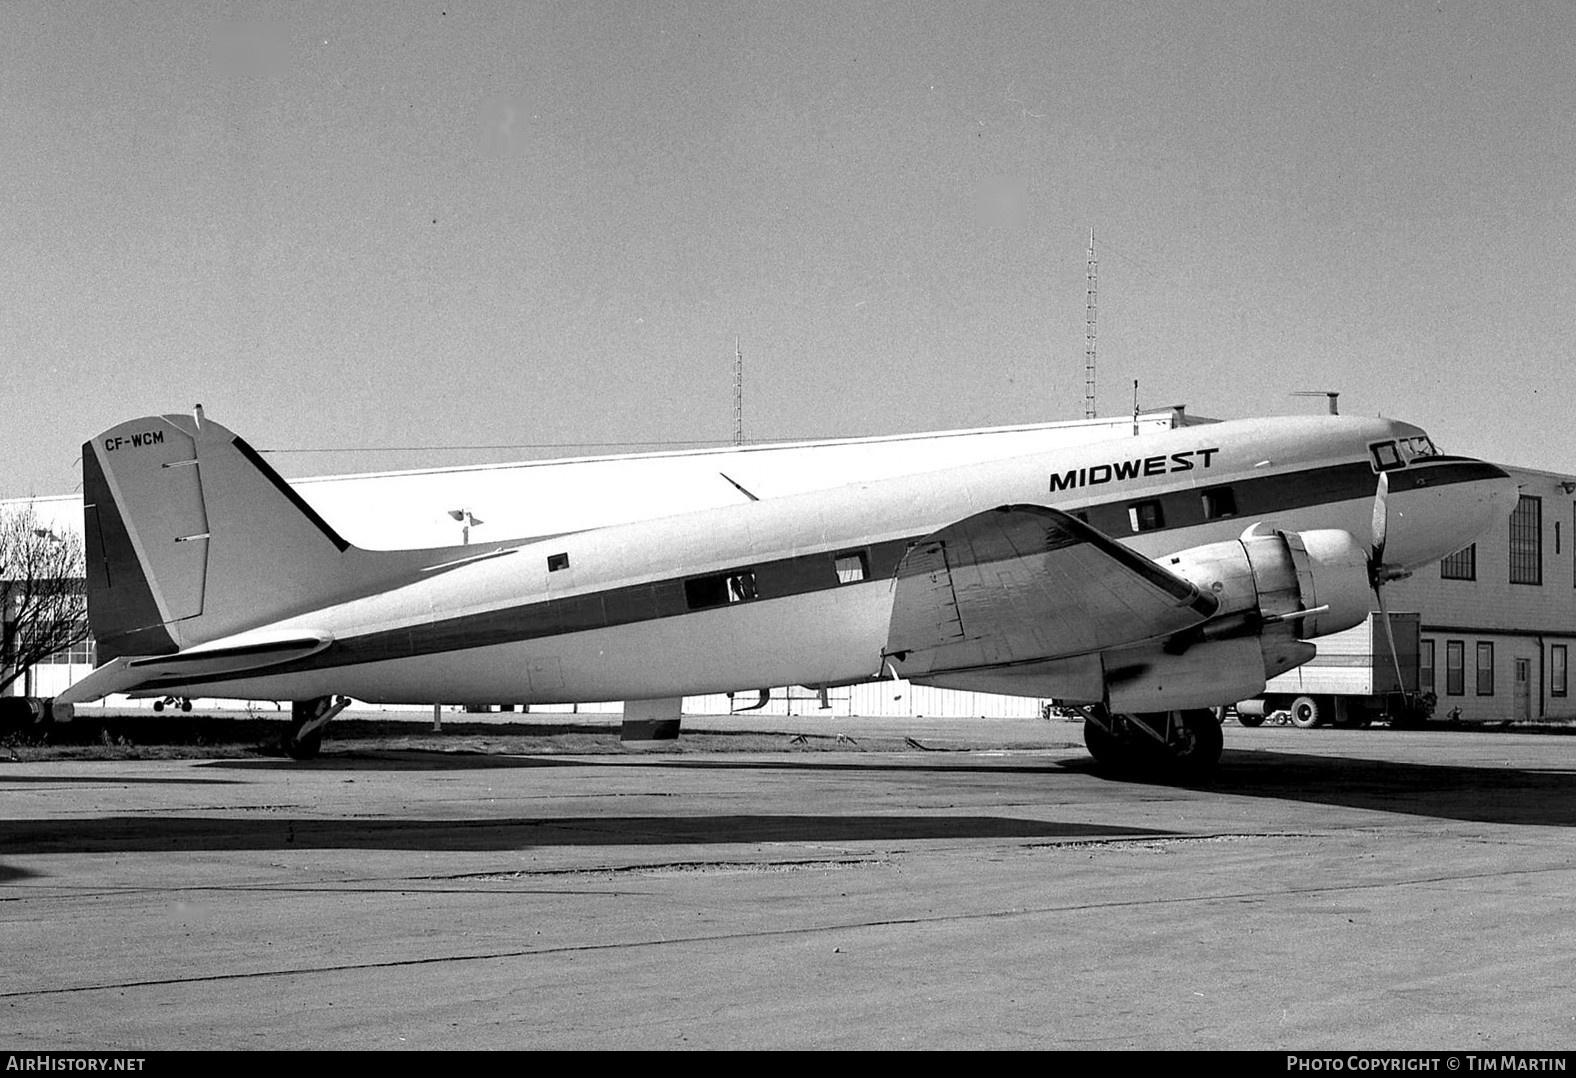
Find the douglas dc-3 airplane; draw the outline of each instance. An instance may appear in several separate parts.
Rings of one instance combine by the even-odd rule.
[[[1099,762],[1199,772],[1217,763],[1223,739],[1214,708],[1261,692],[1267,678],[1311,659],[1314,639],[1359,624],[1382,584],[1460,549],[1510,513],[1518,492],[1505,471],[1479,460],[1439,454],[1421,428],[1385,419],[1314,417],[1231,421],[587,530],[462,547],[378,552],[351,546],[243,440],[198,412],[130,420],[83,446],[88,615],[103,665],[56,699],[69,705],[116,693],[293,700],[287,751],[301,759],[317,752],[324,724],[350,699],[396,703],[658,701],[773,685],[838,686],[891,675],[925,685],[1051,698],[1084,708],[1086,744]]]

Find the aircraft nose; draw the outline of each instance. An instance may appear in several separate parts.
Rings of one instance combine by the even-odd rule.
[[[1458,458],[1440,459],[1392,475],[1391,543],[1386,550],[1386,561],[1410,569],[1419,569],[1472,544],[1492,528],[1502,527],[1520,498],[1519,485],[1504,469],[1481,460]]]
[[[1520,487],[1516,480],[1503,469],[1485,462],[1484,467],[1490,474],[1483,481],[1488,485],[1489,517],[1490,521],[1507,519],[1520,500]]]

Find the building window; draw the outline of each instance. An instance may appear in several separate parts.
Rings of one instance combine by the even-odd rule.
[[[1555,697],[1564,697],[1568,695],[1567,682],[1567,664],[1568,660],[1567,645],[1553,645],[1551,651],[1551,695]]]
[[[1509,582],[1515,584],[1541,585],[1541,498],[1522,495],[1509,520]]]
[[[693,610],[727,605],[757,599],[758,593],[754,570],[744,569],[727,573],[689,579],[685,583],[685,590],[689,608]]]
[[[1433,640],[1424,639],[1420,641],[1419,660],[1419,692],[1430,693],[1436,692],[1435,683],[1435,644]]]
[[[1447,661],[1446,694],[1450,696],[1464,696],[1464,642],[1459,640],[1446,641]]]
[[[834,567],[839,584],[853,583],[865,580],[868,576],[868,562],[866,553],[862,551],[837,554],[834,559]]]
[[[69,647],[52,653],[39,661],[39,665],[52,664],[95,665],[95,641],[90,635]]]
[[[1202,500],[1206,519],[1212,520],[1235,516],[1237,512],[1233,489],[1229,487],[1217,487],[1202,492]]]
[[[1492,696],[1494,692],[1494,647],[1492,643],[1480,642],[1477,646],[1477,661],[1476,696]]]
[[[1476,579],[1475,552],[1475,543],[1441,560],[1441,579],[1472,581]]]
[[[1132,532],[1142,532],[1161,529],[1164,525],[1162,509],[1159,501],[1143,501],[1129,506],[1129,513]]]

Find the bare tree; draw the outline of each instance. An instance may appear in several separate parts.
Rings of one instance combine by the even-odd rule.
[[[31,503],[19,509],[0,510],[0,694],[45,657],[83,641],[88,635],[84,586],[84,558],[81,537],[57,534],[43,523]]]

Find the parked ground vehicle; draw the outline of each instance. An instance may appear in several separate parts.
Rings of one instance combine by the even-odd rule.
[[[1308,729],[1322,724],[1361,725],[1384,718],[1394,726],[1422,722],[1432,710],[1432,700],[1418,692],[1420,617],[1417,613],[1391,613],[1390,618],[1396,641],[1394,658],[1386,636],[1382,617],[1375,611],[1358,627],[1317,640],[1318,655],[1302,666],[1269,680],[1263,695],[1236,704],[1238,719],[1245,726],[1258,726],[1275,713],[1286,712],[1293,725]]]

